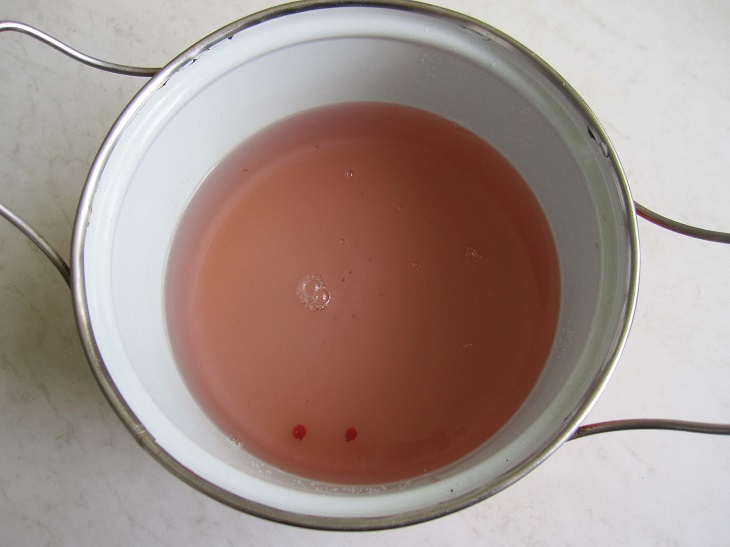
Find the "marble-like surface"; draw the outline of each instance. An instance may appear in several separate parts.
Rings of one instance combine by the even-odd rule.
[[[0,221],[0,545],[422,545],[555,545],[660,544],[727,545],[730,537],[730,438],[667,432],[620,432],[568,443],[525,479],[481,504],[437,521],[394,531],[353,534],[302,530],[246,516],[207,498],[170,475],[135,443],[111,410],[92,377],[78,343],[69,292],[52,266],[18,233]],[[520,40],[554,66],[590,104],[614,141],[637,200],[679,220],[730,231],[730,5],[726,1],[628,0],[610,2],[526,0],[441,0],[441,4],[484,20]],[[677,236],[641,221],[642,268],[640,297],[632,333],[616,373],[588,420],[593,421],[630,417],[660,417],[730,421],[730,248]],[[102,73],[80,65],[27,37],[11,33],[0,35],[0,199],[34,224],[67,256],[76,205],[86,172],[106,131],[143,80]],[[230,21],[271,4],[268,0],[132,0],[104,3],[93,0],[4,0],[0,5],[0,19],[17,19],[39,27],[92,55],[117,62],[159,65],[198,39]]]

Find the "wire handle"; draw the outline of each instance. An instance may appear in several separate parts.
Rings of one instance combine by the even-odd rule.
[[[569,440],[573,440],[597,434],[617,431],[638,430],[666,430],[719,435],[730,435],[730,424],[721,424],[665,419],[626,419],[589,424],[579,427]]]
[[[704,229],[681,223],[663,216],[645,207],[637,202],[634,202],[637,215],[665,229],[687,236],[712,242],[730,244],[730,233]]]
[[[71,282],[70,273],[70,267],[57,250],[49,244],[45,238],[29,224],[0,202],[0,215],[6,219],[14,226],[31,240],[45,255],[53,264],[69,286]]]
[[[569,440],[573,440],[596,434],[615,431],[642,429],[668,430],[725,435],[730,435],[730,424],[717,424],[660,419],[628,419],[586,425],[579,427]],[[128,66],[109,62],[86,55],[32,26],[17,21],[0,21],[0,32],[15,31],[32,37],[50,46],[73,59],[93,68],[117,74],[142,77],[151,77],[158,73],[161,68]],[[70,287],[71,272],[67,263],[55,249],[31,226],[0,202],[0,216],[5,218],[31,240],[53,264]],[[730,233],[708,230],[680,223],[656,213],[634,201],[637,214],[643,218],[663,228],[691,237],[719,243],[730,243]]]
[[[9,31],[15,31],[32,37],[50,46],[58,51],[79,62],[97,69],[117,74],[142,77],[153,77],[161,68],[145,67],[138,67],[113,63],[98,59],[87,55],[73,48],[40,30],[34,27],[21,22],[11,21],[0,21],[0,32]]]
[[[0,21],[0,32],[12,31],[21,33],[34,38],[75,60],[90,67],[117,74],[144,77],[154,76],[160,69],[149,67],[138,67],[113,63],[98,59],[87,55],[73,48],[40,30],[24,23],[15,21]],[[43,236],[29,224],[2,203],[0,203],[0,214],[35,244],[53,264],[69,287],[71,280],[71,271],[68,264],[56,249],[52,247]]]

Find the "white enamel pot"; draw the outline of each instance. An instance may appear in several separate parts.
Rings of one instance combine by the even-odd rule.
[[[212,497],[248,513],[291,524],[327,529],[374,529],[410,524],[444,515],[491,496],[535,468],[573,434],[607,383],[627,336],[636,300],[639,259],[635,211],[620,164],[598,121],[569,85],[533,53],[490,26],[450,11],[411,2],[314,2],[294,3],[252,15],[215,32],[180,55],[152,78],[118,118],[93,163],[81,200],[74,232],[71,269],[75,308],[82,340],[93,370],[111,404],[141,445],[173,473]],[[182,379],[172,354],[166,326],[164,284],[168,254],[183,211],[206,174],[237,144],[276,120],[314,107],[350,101],[384,101],[428,110],[468,128],[500,151],[527,181],[545,212],[557,246],[561,280],[560,318],[555,339],[543,372],[524,405],[499,432],[471,454],[449,466],[409,481],[364,487],[328,484],[291,476],[245,453],[218,430],[200,409]]]

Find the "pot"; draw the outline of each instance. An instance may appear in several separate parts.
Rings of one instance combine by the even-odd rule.
[[[613,148],[594,115],[569,85],[537,56],[501,32],[473,19],[435,7],[406,1],[334,2],[306,1],[263,11],[227,26],[192,46],[157,73],[119,116],[92,165],[78,209],[72,248],[71,283],[81,340],[94,373],[110,403],[141,445],[170,471],[213,498],[252,514],[289,524],[328,529],[376,529],[411,524],[445,515],[491,496],[527,474],[572,436],[606,385],[626,340],[636,302],[639,256],[634,207],[626,180]],[[277,120],[315,107],[351,101],[382,101],[420,108],[454,121],[489,142],[520,172],[543,208],[557,246],[562,288],[557,334],[542,374],[523,406],[497,434],[459,462],[408,481],[370,486],[338,485],[306,480],[281,472],[241,450],[214,426],[198,406],[181,377],[170,346],[165,319],[164,284],[168,253],[183,213],[207,173],[237,144]]]
[[[72,249],[72,289],[81,339],[94,372],[109,401],[140,444],[173,473],[205,493],[236,508],[277,521],[318,528],[369,529],[410,524],[447,514],[495,494],[532,470],[573,434],[607,383],[628,334],[636,299],[639,259],[635,213],[629,189],[614,150],[594,115],[564,80],[534,54],[494,28],[450,11],[411,2],[325,2],[313,1],[273,8],[230,24],[194,45],[163,68],[137,95],[116,121],[92,165],[78,210]],[[559,257],[562,293],[557,334],[543,372],[527,400],[504,428],[470,455],[445,468],[408,481],[366,487],[329,484],[293,477],[245,453],[214,427],[192,398],[177,368],[167,335],[163,290],[167,258],[181,215],[206,174],[237,144],[278,119],[312,108],[348,101],[385,101],[424,109],[462,125],[491,144],[517,168],[541,204],[551,228]]]

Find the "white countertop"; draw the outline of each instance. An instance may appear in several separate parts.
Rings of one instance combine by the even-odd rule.
[[[304,530],[260,520],[225,507],[177,480],[140,448],[114,414],[94,380],[79,345],[69,292],[58,274],[32,245],[2,220],[0,232],[0,545],[435,545],[552,545],[665,544],[727,545],[730,535],[730,438],[671,432],[621,432],[568,442],[530,475],[489,500],[445,518],[400,530],[369,533],[336,533]],[[441,5],[472,15],[512,35],[546,60],[576,88],[598,116],[618,151],[637,201],[672,218],[730,232],[730,3],[719,1],[654,0],[605,2],[442,0]],[[674,235],[641,220],[641,289],[632,332],[616,372],[588,421],[638,417],[730,421],[730,248]],[[13,33],[0,35],[0,199],[34,224],[67,256],[78,198],[92,159],[112,122],[144,80],[98,72],[78,64],[30,38]],[[40,28],[87,53],[113,62],[160,66],[198,39],[233,20],[274,3],[264,0],[129,0],[121,2],[34,0],[3,0],[0,19],[17,19]]]

